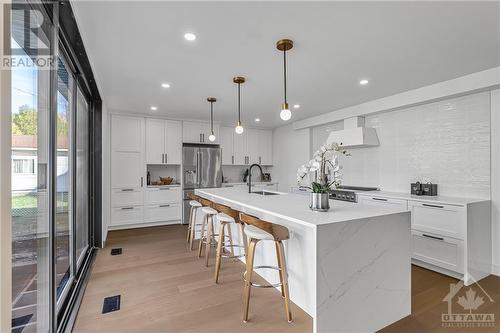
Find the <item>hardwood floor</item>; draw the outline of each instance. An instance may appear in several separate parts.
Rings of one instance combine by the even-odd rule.
[[[243,291],[242,273],[244,268],[240,262],[224,260],[222,267],[219,286],[213,283],[213,257],[209,268],[205,268],[203,259],[197,259],[196,251],[188,251],[185,239],[186,226],[170,226],[109,232],[106,249],[99,250],[73,332],[142,332],[202,332],[206,333],[225,332],[312,332],[312,319],[298,307],[291,303],[294,320],[290,325],[286,320],[282,298],[277,290],[252,288],[250,311],[250,321],[246,324],[242,323]],[[455,279],[418,267],[412,266],[412,315],[385,328],[381,332],[387,333],[400,332],[408,333],[441,332],[500,332],[500,322],[494,327],[474,328],[456,328],[442,327],[441,315],[447,312],[447,303],[443,301]],[[500,278],[492,275],[479,283],[495,302],[490,302],[477,286],[472,286],[477,296],[483,297],[484,303],[474,312],[491,313],[500,321]],[[103,298],[121,294],[121,310],[101,315]],[[123,255],[111,256],[110,249],[114,247],[123,247]],[[454,298],[453,313],[464,311]],[[465,294],[466,286],[456,297]]]

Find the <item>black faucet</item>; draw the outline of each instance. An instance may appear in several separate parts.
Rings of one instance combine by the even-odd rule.
[[[252,174],[251,172],[253,167],[256,166],[258,167],[261,173],[261,177],[262,179],[263,172],[262,167],[258,164],[253,164],[249,167],[248,172],[248,192],[251,193],[251,182]]]

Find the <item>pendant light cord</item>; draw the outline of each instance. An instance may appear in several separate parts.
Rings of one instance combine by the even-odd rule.
[[[287,79],[286,62],[286,50],[283,51],[284,67],[284,99],[285,105],[287,102]]]
[[[240,83],[238,83],[238,123],[241,123],[241,119],[240,104]]]
[[[210,106],[211,120],[211,134],[213,134],[213,102],[210,102]]]

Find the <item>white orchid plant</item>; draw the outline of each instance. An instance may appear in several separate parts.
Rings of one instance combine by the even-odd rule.
[[[323,144],[314,154],[312,159],[307,163],[298,168],[297,175],[297,181],[300,186],[304,180],[304,178],[312,173],[316,173],[316,179],[308,186],[312,191],[314,193],[328,193],[332,188],[336,188],[340,185],[342,176],[341,171],[342,168],[339,164],[339,155],[350,156],[350,154],[337,143]]]

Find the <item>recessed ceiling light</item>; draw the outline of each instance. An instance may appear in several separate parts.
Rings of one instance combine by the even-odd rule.
[[[194,41],[196,39],[196,35],[193,33],[188,33],[190,32],[184,34],[184,38],[188,41]]]
[[[300,106],[299,104],[295,104],[294,106],[293,104],[293,108],[297,109],[301,107]]]
[[[153,111],[156,111],[158,108],[156,106],[152,106],[149,108]]]
[[[261,119],[259,118],[255,118],[255,122],[260,122]]]
[[[359,81],[359,84],[362,85],[367,85],[369,81],[367,79],[363,79]]]
[[[164,88],[170,88],[170,84],[168,83],[163,83],[160,85]]]

